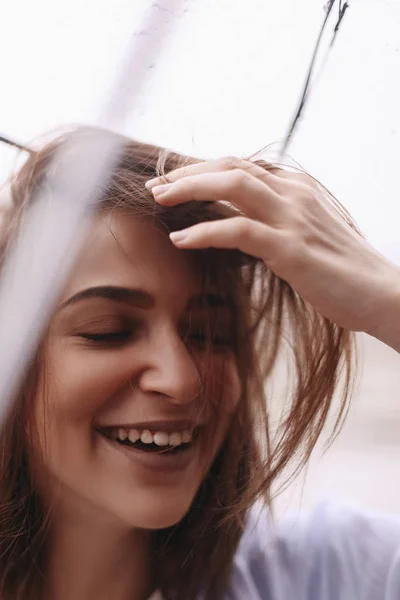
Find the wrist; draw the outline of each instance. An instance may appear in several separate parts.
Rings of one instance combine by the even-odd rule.
[[[383,287],[384,292],[382,300],[377,305],[375,312],[375,317],[371,319],[372,323],[365,332],[389,346],[400,353],[400,270],[396,266],[389,276],[387,285]]]

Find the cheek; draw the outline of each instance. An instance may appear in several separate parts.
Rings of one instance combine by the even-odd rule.
[[[224,442],[232,423],[233,418],[241,398],[242,388],[238,370],[235,359],[232,357],[217,358],[213,365],[209,365],[207,377],[203,380],[206,382],[204,390],[205,401],[204,406],[204,416],[209,425],[209,431],[204,443],[203,455],[205,460],[204,469],[204,477],[213,462]]]
[[[235,412],[241,396],[242,388],[236,361],[233,356],[223,360],[221,365],[217,372],[217,382],[219,382],[219,395],[221,399],[221,409],[230,416]]]
[[[238,406],[241,396],[242,388],[238,370],[234,357],[217,357],[213,365],[209,365],[207,376],[205,378],[206,383],[205,390],[207,420],[214,423],[215,429],[219,430],[223,436],[229,427],[232,418]]]
[[[90,353],[75,347],[65,347],[58,343],[50,343],[46,349],[46,354],[43,358],[43,369],[40,375],[33,404],[32,420],[35,433],[30,440],[37,452],[48,457],[52,455],[55,462],[57,454],[65,458],[66,448],[75,448],[86,454],[92,452],[92,430],[93,420],[115,396],[127,380],[127,367],[120,358],[111,353]]]
[[[94,352],[75,347],[64,347],[55,343],[48,354],[49,358],[46,363],[47,384],[39,389],[39,403],[46,403],[46,408],[55,416],[67,423],[73,421],[77,423],[94,417],[115,395],[128,380],[132,364],[117,352]]]
[[[234,412],[238,405],[242,392],[242,387],[237,366],[236,361],[232,360],[226,369],[225,378],[226,382],[225,385],[226,389],[226,393],[228,397],[227,402],[227,408],[230,412]]]

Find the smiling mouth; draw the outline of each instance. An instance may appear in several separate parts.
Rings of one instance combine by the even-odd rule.
[[[163,432],[157,432],[153,433],[149,430],[140,431],[136,430],[128,430],[121,428],[106,428],[96,429],[99,433],[118,445],[129,449],[145,453],[153,453],[169,455],[176,454],[182,454],[191,448],[196,442],[200,433],[200,425],[192,431],[185,431],[181,433],[168,434]]]

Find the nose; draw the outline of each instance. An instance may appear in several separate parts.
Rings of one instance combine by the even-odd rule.
[[[193,357],[179,335],[172,331],[168,331],[164,329],[164,331],[158,331],[153,340],[150,340],[145,357],[143,353],[141,358],[145,360],[139,381],[139,386],[144,392],[164,395],[172,404],[188,404],[198,397],[201,389],[201,378],[199,370]]]

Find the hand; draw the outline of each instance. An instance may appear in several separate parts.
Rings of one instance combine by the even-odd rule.
[[[368,243],[344,217],[345,212],[316,181],[307,175],[273,168],[269,170],[255,163],[233,159],[224,159],[219,161],[199,163],[172,171],[168,176],[169,183],[164,186],[161,178],[152,179],[145,186],[152,190],[156,201],[166,207],[194,200],[211,201],[227,200],[239,211],[237,216],[224,220],[197,224],[183,231],[171,234],[171,239],[176,246],[183,249],[213,248],[234,248],[259,258],[278,276],[284,280],[321,314],[346,330],[365,331],[375,335],[385,317],[393,319],[393,310],[387,311],[396,304],[397,318],[400,323],[400,285],[399,270]]]

